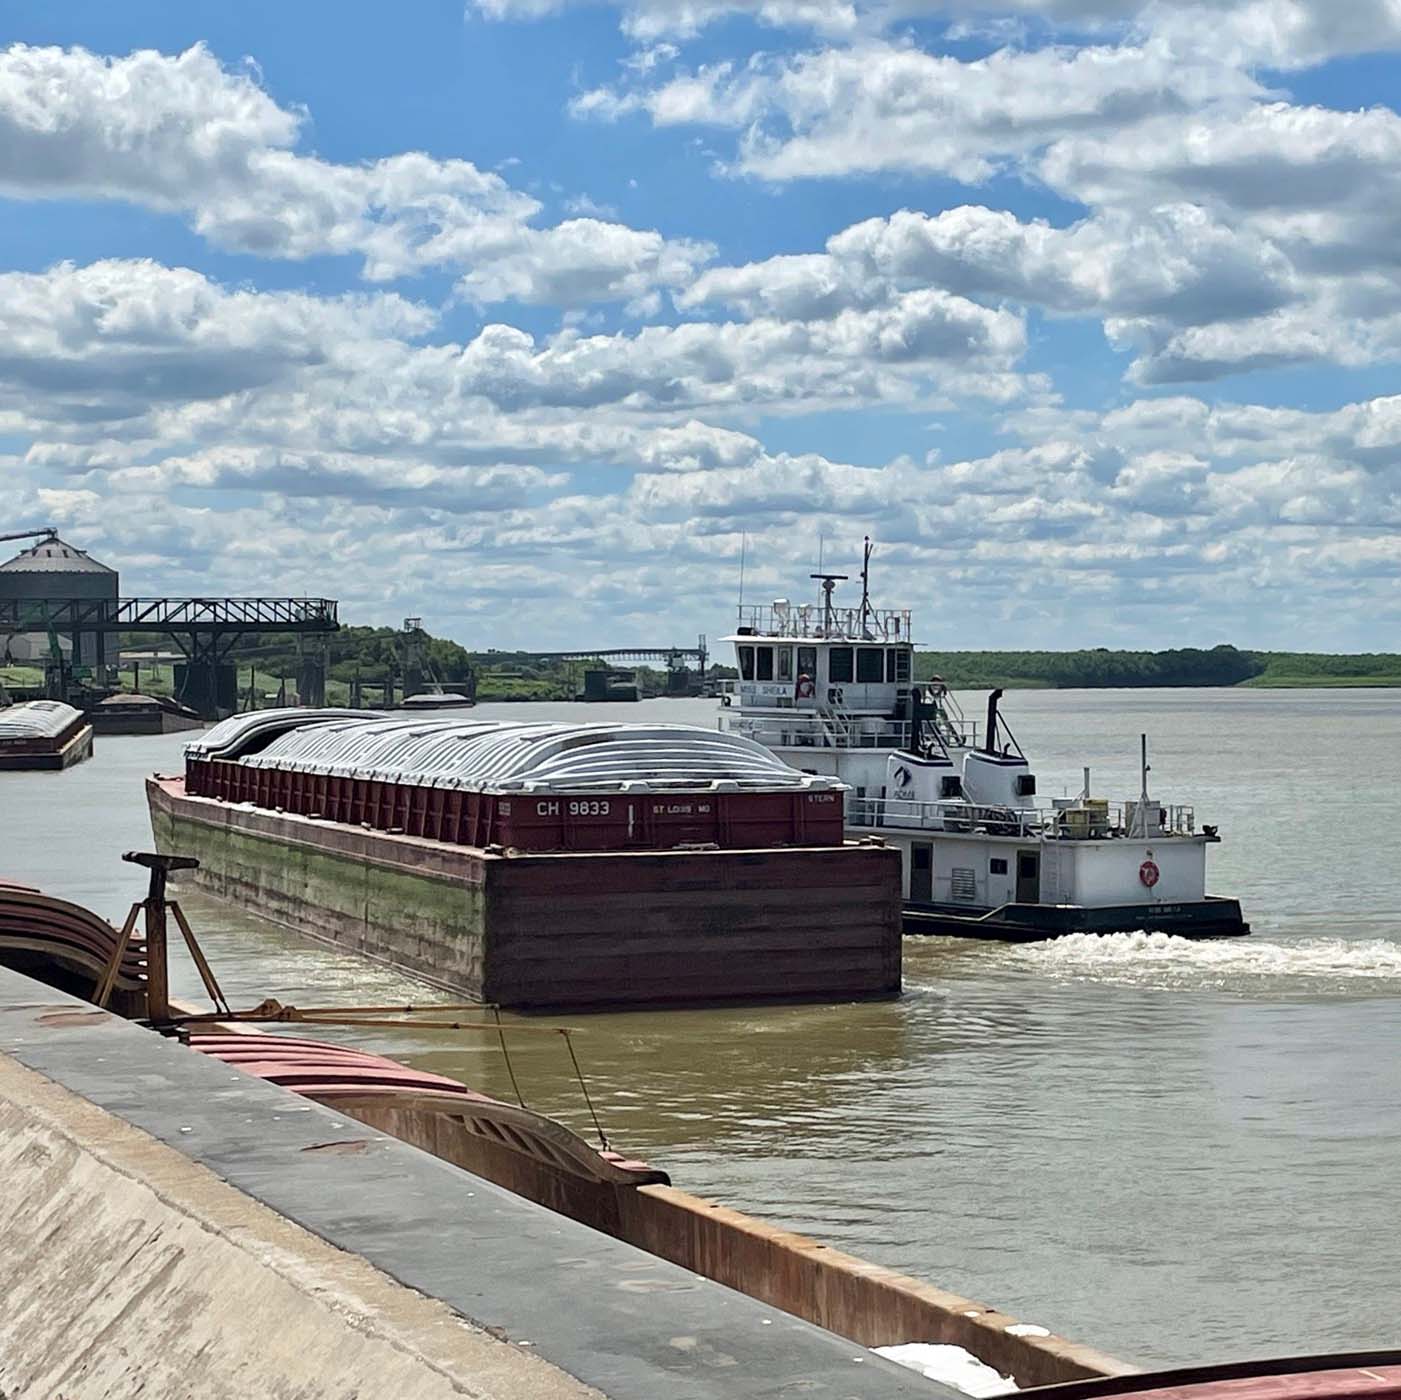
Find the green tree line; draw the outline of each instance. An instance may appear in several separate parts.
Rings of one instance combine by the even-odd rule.
[[[955,688],[1106,688],[1231,686],[1280,687],[1401,685],[1401,654],[1322,654],[1249,651],[1222,644],[1209,649],[1190,648],[1155,651],[1128,650],[923,652],[916,655],[915,674],[920,681],[939,676]]]

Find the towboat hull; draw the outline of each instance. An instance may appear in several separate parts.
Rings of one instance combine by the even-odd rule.
[[[1034,942],[1083,933],[1102,934],[1139,931],[1160,932],[1192,939],[1209,939],[1244,936],[1251,932],[1237,899],[1208,896],[1202,901],[1097,907],[1063,905],[1009,904],[987,911],[907,903],[903,912],[903,928],[906,935],[949,936],[1008,942]]]

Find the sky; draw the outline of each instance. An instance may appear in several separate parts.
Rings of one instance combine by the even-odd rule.
[[[85,3],[9,0],[0,24],[0,531],[48,524],[122,573],[123,593],[334,596],[348,622],[396,625],[409,615],[474,649],[683,644],[730,631],[741,582],[748,602],[808,598],[817,561],[856,574],[863,535],[874,539],[873,599],[914,610],[916,639],[935,649],[1206,646],[1401,651],[1401,114],[1401,0],[483,0]]]

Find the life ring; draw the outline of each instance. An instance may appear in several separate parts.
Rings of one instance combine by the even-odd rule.
[[[1151,889],[1160,881],[1160,870],[1157,864],[1149,858],[1141,864],[1139,872],[1139,879],[1144,886]]]
[[[797,681],[796,688],[796,698],[800,700],[815,698],[815,684],[808,675],[800,675]]]

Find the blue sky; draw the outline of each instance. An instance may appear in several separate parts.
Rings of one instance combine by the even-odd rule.
[[[1400,0],[627,0],[478,0],[414,5],[10,4],[0,25],[0,456],[10,524],[50,523],[120,569],[131,592],[325,592],[355,621],[394,622],[409,614],[473,647],[657,641],[727,628],[743,546],[750,590],[778,597],[799,592],[823,537],[830,560],[877,539],[881,599],[916,608],[921,638],[940,647],[1240,645],[1361,650],[1401,646],[1400,276],[1394,251],[1401,184],[1401,119],[1391,108],[1401,41]]]

